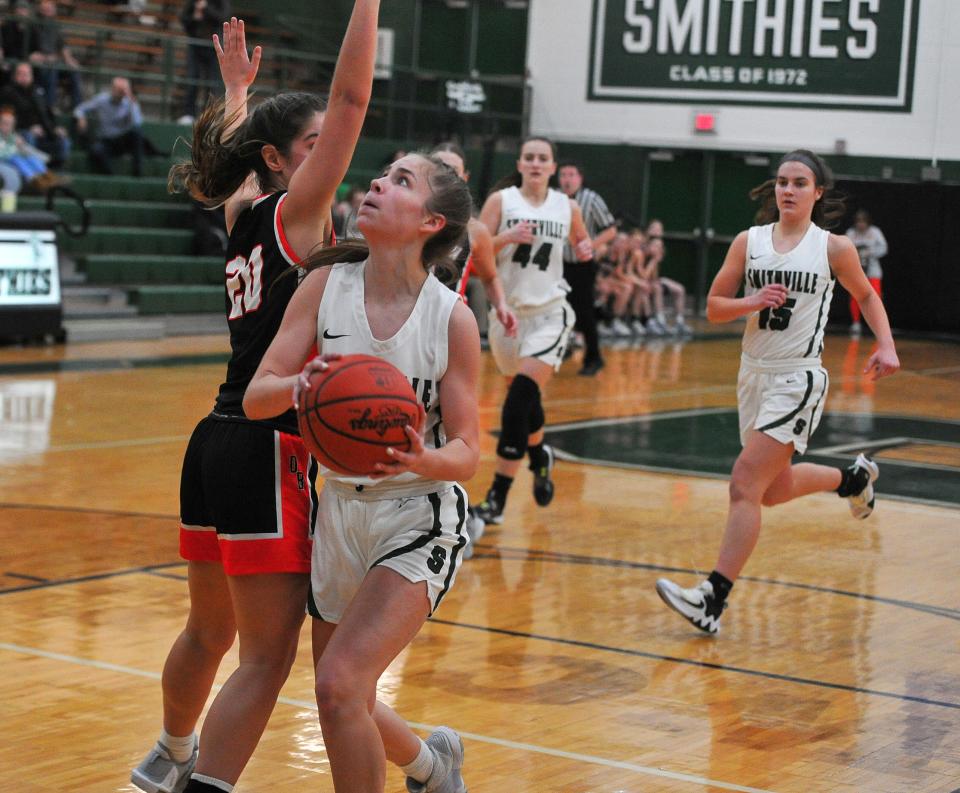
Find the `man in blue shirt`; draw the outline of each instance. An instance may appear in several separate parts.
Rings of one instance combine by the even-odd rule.
[[[133,174],[141,177],[144,152],[156,153],[152,145],[144,137],[141,131],[142,117],[140,106],[133,94],[129,80],[116,76],[112,81],[110,91],[104,91],[76,107],[74,113],[80,134],[88,134],[91,114],[95,116],[96,124],[89,148],[89,155],[92,168],[99,173],[113,174],[111,159],[125,153],[133,154]]]

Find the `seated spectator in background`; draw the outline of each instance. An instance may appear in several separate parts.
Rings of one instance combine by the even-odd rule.
[[[64,183],[62,179],[49,172],[46,167],[46,155],[28,144],[16,131],[16,115],[12,108],[8,106],[0,108],[0,163],[12,167],[21,178],[21,182],[31,189],[40,192]]]
[[[59,23],[56,18],[57,8],[55,0],[39,0],[39,18],[34,22],[30,39],[30,48],[29,61],[35,66],[37,82],[44,88],[47,106],[55,113],[58,97],[60,76],[66,76],[70,84],[71,98],[71,109],[82,102],[83,96],[82,84],[79,72],[79,65],[66,44]]]
[[[7,64],[26,60],[30,53],[30,39],[33,21],[30,6],[26,0],[11,0],[7,10],[9,14],[0,27],[0,60],[7,62],[3,67],[2,84],[9,84],[10,70]]]
[[[202,39],[205,43],[187,44],[187,78],[190,82],[187,87],[179,123],[192,124],[197,110],[196,106],[198,94],[201,88],[196,81],[219,82],[220,74],[216,53],[211,41],[212,34],[221,32],[222,23],[230,19],[231,10],[229,0],[187,0],[181,11],[180,19],[185,32],[190,39]],[[209,87],[204,91],[209,93]]]
[[[605,319],[598,325],[599,335],[603,337],[617,336],[628,337],[633,335],[635,329],[628,323],[631,301],[637,288],[634,279],[630,277],[632,250],[629,235],[619,231],[608,246],[605,255],[599,262],[595,291]]]
[[[27,62],[21,62],[16,66],[13,83],[0,91],[0,105],[9,105],[15,110],[17,118],[17,130],[29,144],[50,155],[50,167],[57,167],[64,163],[70,151],[70,140],[66,130],[57,125],[46,103],[43,90],[34,83],[33,67]]]
[[[15,212],[17,205],[17,196],[22,188],[22,179],[18,171],[11,165],[4,162],[0,162],[0,213],[4,213]]]
[[[646,249],[647,257],[646,275],[650,279],[653,302],[654,315],[648,323],[648,328],[653,322],[659,332],[690,333],[691,331],[685,320],[686,291],[682,284],[675,280],[663,276],[661,265],[666,253],[663,239],[664,231],[662,222],[654,219],[648,224]],[[672,329],[667,328],[663,303],[664,292],[669,294],[674,303],[675,321]]]
[[[91,166],[98,173],[113,174],[112,159],[125,153],[133,154],[133,176],[143,176],[143,158],[145,154],[160,154],[153,145],[141,132],[142,114],[139,104],[134,96],[130,82],[126,78],[116,77],[112,81],[110,90],[102,92],[78,106],[74,112],[79,132],[87,136],[89,143],[89,154]],[[94,116],[95,129],[90,130],[90,116]]]

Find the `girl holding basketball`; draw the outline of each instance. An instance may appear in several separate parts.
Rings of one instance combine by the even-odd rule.
[[[570,289],[563,278],[563,242],[569,238],[581,262],[592,260],[592,245],[577,203],[549,185],[557,169],[556,151],[552,141],[536,136],[522,142],[515,175],[503,180],[504,189],[492,193],[481,210],[480,219],[493,235],[498,267],[510,307],[519,317],[518,333],[510,338],[497,323],[489,331],[490,346],[500,372],[512,378],[502,411],[495,477],[484,501],[471,511],[473,518],[487,524],[500,524],[508,493],[525,454],[529,454],[535,500],[541,507],[550,504],[555,489],[550,477],[554,462],[553,450],[543,442],[544,413],[542,403],[542,391],[560,365],[575,316],[565,297]]]
[[[706,633],[716,633],[727,596],[757,543],[761,522],[761,506],[774,506],[814,492],[835,492],[847,498],[854,518],[867,518],[874,509],[874,484],[880,472],[876,463],[862,454],[846,469],[806,463],[791,465],[794,454],[802,454],[821,419],[829,378],[820,361],[826,316],[836,278],[860,304],[878,343],[865,368],[875,379],[897,372],[899,363],[884,306],[862,271],[856,249],[848,238],[829,233],[824,227],[842,217],[842,203],[829,196],[833,176],[821,158],[807,150],[795,150],[781,158],[776,177],[750,193],[762,202],[757,218],[761,224],[737,235],[709,291],[707,315],[711,322],[727,322],[747,316],[738,386],[740,432],[743,449],[734,465],[730,482],[728,519],[717,562],[709,577],[695,588],[685,589],[667,579],[657,580],[657,591],[664,602]],[[743,284],[744,297],[736,297]]]
[[[191,606],[187,624],[169,652],[163,671],[163,730],[156,746],[132,773],[132,782],[149,793],[231,791],[258,742],[295,657],[308,592],[316,465],[303,447],[292,410],[261,421],[243,414],[242,401],[247,386],[277,329],[298,279],[279,277],[324,242],[328,235],[335,192],[349,165],[371,96],[379,0],[356,0],[331,86],[328,106],[311,94],[279,94],[246,113],[246,94],[259,65],[259,47],[248,59],[242,22],[234,19],[224,25],[222,46],[215,40],[226,90],[226,105],[209,107],[195,126],[191,161],[174,167],[170,181],[209,206],[224,205],[229,240],[226,267],[226,309],[233,352],[212,413],[198,424],[187,447],[181,478],[181,554],[187,560]],[[194,731],[222,658],[239,633],[241,661],[211,705],[203,727],[202,753]]]
[[[319,716],[336,790],[345,793],[383,793],[386,758],[404,766],[408,791],[466,793],[460,771],[464,749],[456,732],[441,727],[423,743],[397,715],[375,699],[378,678],[416,634],[453,583],[465,545],[466,494],[456,480],[470,479],[478,465],[479,439],[476,391],[480,364],[479,335],[474,317],[455,292],[445,288],[433,274],[462,243],[472,208],[467,186],[446,164],[428,155],[412,154],[395,161],[372,184],[358,212],[358,227],[367,242],[335,247],[311,256],[310,271],[291,301],[279,331],[245,394],[246,415],[264,420],[289,410],[314,374],[324,372],[333,358],[352,353],[372,354],[395,365],[411,383],[421,404],[422,434],[406,426],[410,450],[390,449],[393,463],[378,463],[369,476],[348,476],[325,468],[314,547],[309,609],[312,616]],[[349,444],[342,444],[334,452],[349,468]],[[315,344],[322,355],[301,366]]]

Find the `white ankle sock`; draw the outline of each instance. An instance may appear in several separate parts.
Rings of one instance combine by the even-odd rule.
[[[159,742],[169,750],[171,756],[176,762],[181,763],[189,759],[192,755],[196,741],[195,731],[184,737],[178,737],[168,734],[165,730],[161,730]]]
[[[200,774],[195,773],[191,775],[191,779],[201,782],[221,790],[225,793],[232,793],[235,786],[218,779]]]
[[[405,774],[419,782],[426,782],[432,773],[434,765],[434,757],[433,753],[427,744],[420,738],[420,749],[418,755],[410,764],[400,767]]]

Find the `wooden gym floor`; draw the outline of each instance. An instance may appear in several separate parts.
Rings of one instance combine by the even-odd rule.
[[[607,351],[608,367],[595,379],[578,378],[570,362],[548,390],[546,408],[553,441],[569,457],[556,468],[557,498],[546,510],[533,505],[526,471],[517,478],[503,526],[486,534],[438,614],[383,676],[380,695],[418,728],[449,723],[464,735],[470,793],[623,793],[720,791],[946,793],[960,789],[960,542],[960,345],[902,340],[903,373],[874,387],[857,374],[870,347],[829,337],[826,360],[832,379],[827,418],[810,451],[840,461],[870,447],[882,462],[877,513],[857,523],[834,495],[820,495],[767,511],[760,545],[732,595],[719,637],[704,637],[659,602],[652,584],[663,574],[689,585],[713,564],[726,509],[725,471],[737,449],[733,409],[739,340],[724,338]],[[128,772],[154,741],[160,722],[159,672],[186,613],[185,565],[177,558],[178,467],[191,428],[209,409],[224,368],[226,339],[206,337],[0,351],[0,790],[22,793],[131,791]],[[305,628],[300,656],[238,792],[333,790],[313,701],[308,633]],[[496,429],[504,386],[486,355],[480,407],[485,429]],[[482,470],[467,488],[481,498],[491,475],[495,438],[485,433]],[[403,791],[401,774],[389,769],[387,791]]]

